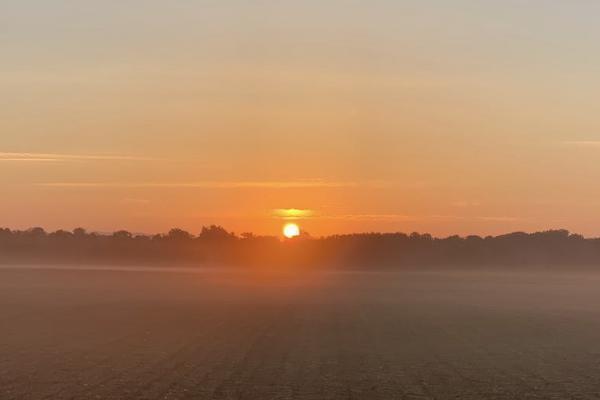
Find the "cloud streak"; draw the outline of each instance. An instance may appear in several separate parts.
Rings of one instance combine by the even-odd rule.
[[[361,184],[353,182],[337,182],[316,180],[314,181],[210,181],[188,182],[147,182],[127,183],[93,182],[61,182],[39,183],[35,186],[62,188],[189,188],[212,189],[242,189],[246,188],[273,189],[314,188],[342,188],[357,187]]]
[[[301,219],[310,218],[314,216],[315,214],[314,210],[306,209],[296,209],[293,208],[289,209],[273,209],[273,215],[278,218],[291,220],[294,219]]]
[[[125,155],[101,155],[79,154],[68,154],[46,153],[13,152],[0,152],[0,162],[62,162],[85,161],[151,161],[158,160],[155,158],[142,157]]]
[[[417,215],[395,214],[340,214],[320,215],[312,213],[314,214],[310,216],[319,219],[338,220],[371,221],[396,222],[432,221],[443,220],[477,220],[487,222],[512,222],[522,220],[518,217],[506,216],[473,216],[451,215]]]
[[[563,144],[572,146],[585,147],[589,147],[600,148],[600,141],[597,141],[589,140],[587,141],[564,141]]]

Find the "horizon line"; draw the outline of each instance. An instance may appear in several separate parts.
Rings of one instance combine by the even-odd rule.
[[[587,236],[570,230],[565,228],[551,228],[543,230],[534,230],[530,231],[522,230],[518,230],[491,235],[471,234],[463,234],[435,235],[428,232],[388,231],[362,231],[343,233],[335,233],[317,236],[311,236],[310,232],[306,232],[309,239],[323,239],[342,236],[360,236],[379,235],[383,236],[400,235],[410,236],[414,234],[421,236],[430,236],[434,239],[446,239],[456,237],[465,239],[469,237],[478,237],[484,239],[488,237],[496,238],[508,235],[519,234],[524,234],[528,235],[553,232],[566,232],[570,236],[580,236],[585,239],[600,239],[600,236]],[[49,231],[45,228],[41,226],[33,226],[26,229],[12,229],[8,227],[0,226],[0,232],[4,231],[8,231],[12,233],[21,232],[28,232],[37,229],[42,229],[46,234],[50,234],[58,232],[65,232],[72,233],[78,229],[83,229],[87,235],[94,234],[102,236],[108,236],[120,232],[127,232],[133,235],[151,237],[168,235],[170,231],[179,230],[194,236],[190,231],[174,226],[167,231],[151,233],[137,231],[130,231],[126,229],[118,229],[111,231],[88,230],[80,226],[70,230],[61,228]],[[200,232],[204,228],[219,228],[232,235],[238,238],[242,238],[242,235],[248,233],[260,238],[277,237],[281,235],[256,234],[253,232],[241,232],[239,235],[218,224],[209,224],[200,226]]]

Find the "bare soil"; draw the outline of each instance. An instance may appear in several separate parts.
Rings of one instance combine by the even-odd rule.
[[[0,268],[0,400],[25,399],[449,399],[600,399],[600,273],[503,272],[253,272],[204,270],[30,269]]]

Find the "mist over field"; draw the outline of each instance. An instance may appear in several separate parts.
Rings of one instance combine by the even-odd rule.
[[[600,308],[600,272],[575,269],[569,272],[467,271],[315,271],[164,268],[24,267],[0,267],[0,398],[5,399],[301,399],[594,399],[600,395]]]
[[[128,0],[122,1],[0,0],[0,400],[600,400],[600,0],[279,0]]]

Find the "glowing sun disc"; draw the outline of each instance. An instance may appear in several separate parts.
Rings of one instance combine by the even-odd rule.
[[[287,223],[283,228],[283,233],[286,238],[290,239],[296,237],[300,235],[300,229],[298,225],[293,223]]]

